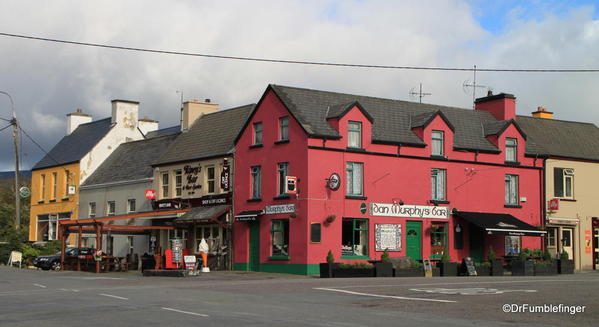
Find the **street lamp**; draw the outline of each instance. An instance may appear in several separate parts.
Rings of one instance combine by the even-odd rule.
[[[13,137],[15,153],[15,169],[14,173],[15,179],[15,228],[19,229],[21,220],[20,213],[20,207],[19,184],[18,178],[19,170],[18,142],[18,124],[15,111],[14,104],[12,97],[6,92],[0,90],[0,93],[6,95],[9,99],[11,103],[12,111],[12,118],[10,122],[13,127]]]

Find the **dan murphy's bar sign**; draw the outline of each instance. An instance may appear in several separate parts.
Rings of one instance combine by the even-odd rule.
[[[416,218],[443,219],[448,219],[450,211],[449,207],[433,206],[405,205],[381,203],[370,203],[370,211],[372,216],[382,216],[395,217]]]

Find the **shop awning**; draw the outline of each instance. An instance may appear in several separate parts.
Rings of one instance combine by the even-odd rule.
[[[511,215],[506,214],[471,212],[466,212],[458,211],[453,215],[464,219],[482,228],[491,234],[519,236],[542,236],[547,232],[538,229],[538,228],[520,220]]]
[[[222,215],[226,213],[232,207],[229,205],[220,205],[216,206],[209,206],[195,207],[191,209],[192,210],[175,219],[175,223],[187,223],[197,221],[205,221],[218,219]]]
[[[261,215],[265,212],[262,210],[252,210],[248,211],[243,211],[234,216],[237,221],[252,221],[256,220],[257,216]]]

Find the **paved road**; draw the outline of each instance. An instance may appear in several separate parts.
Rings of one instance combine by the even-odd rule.
[[[101,274],[23,270],[0,266],[0,326],[228,326],[323,326],[336,327],[371,326],[599,326],[599,273],[595,273],[542,277],[511,277],[393,278],[322,279],[310,277],[244,272],[215,272],[192,278],[141,277],[137,272]],[[585,306],[584,311],[574,314],[564,313],[504,313],[502,307],[506,304]]]

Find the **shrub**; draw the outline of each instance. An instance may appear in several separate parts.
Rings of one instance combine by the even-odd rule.
[[[334,263],[334,257],[331,250],[329,250],[326,258],[326,262],[329,263]]]
[[[527,248],[523,248],[519,254],[519,256],[520,260],[524,261],[530,258],[531,256],[531,250]]]
[[[545,250],[543,253],[543,260],[546,261],[551,261],[552,258],[551,255],[548,250]]]
[[[445,252],[442,257],[441,260],[441,262],[450,262],[451,260],[450,256]]]
[[[381,262],[390,262],[389,254],[387,249],[386,248],[381,256]]]
[[[423,268],[423,264],[418,262],[412,262],[410,266],[410,268]]]
[[[568,260],[569,258],[569,256],[567,252],[563,251],[560,255],[560,259],[563,260]]]
[[[488,260],[491,261],[495,260],[497,257],[495,252],[494,251],[492,246],[489,247],[488,256]]]
[[[539,259],[543,257],[543,251],[540,249],[533,249],[531,252],[531,256],[536,259]]]
[[[491,266],[491,262],[485,261],[484,262],[478,263],[479,262],[475,263],[476,268],[477,267],[485,267],[490,268]]]
[[[339,268],[346,269],[354,268],[363,269],[374,269],[374,266],[370,264],[364,263],[357,263],[351,264],[341,263],[340,265],[339,263]]]

